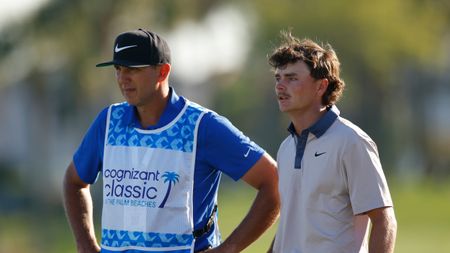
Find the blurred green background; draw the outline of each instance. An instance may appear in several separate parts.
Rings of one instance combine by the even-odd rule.
[[[346,0],[338,1],[196,0],[136,1],[102,0],[94,1],[33,0],[1,1],[0,20],[0,252],[75,252],[74,242],[65,218],[61,202],[62,176],[85,132],[99,111],[110,103],[122,101],[114,79],[113,69],[96,69],[94,64],[111,58],[114,37],[120,32],[141,27],[156,31],[168,40],[172,50],[173,69],[171,83],[179,94],[208,107],[227,117],[239,128],[275,157],[279,145],[286,135],[287,117],[279,113],[274,94],[274,79],[266,58],[278,43],[280,30],[292,29],[294,35],[332,44],[342,64],[342,74],[347,85],[343,99],[337,104],[343,116],[360,126],[376,141],[394,200],[399,226],[396,252],[450,252],[450,61],[450,2],[446,0],[390,0],[368,1]],[[220,194],[220,227],[225,238],[245,214],[255,193],[246,186],[223,177]],[[272,240],[275,226],[245,252],[264,252]],[[98,184],[93,187],[96,220],[100,217],[101,190]]]

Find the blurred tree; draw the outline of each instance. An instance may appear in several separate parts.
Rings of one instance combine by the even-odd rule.
[[[299,37],[306,37],[333,45],[341,61],[343,74],[347,84],[343,100],[339,103],[344,115],[357,123],[374,138],[379,145],[382,158],[388,171],[396,166],[405,142],[411,145],[419,144],[408,140],[421,136],[418,132],[424,128],[414,130],[412,122],[424,120],[425,114],[416,114],[412,117],[405,119],[401,114],[412,109],[412,103],[404,103],[405,89],[410,89],[407,83],[409,79],[404,76],[397,78],[408,65],[417,76],[444,67],[439,64],[446,55],[435,52],[442,50],[443,35],[448,35],[449,13],[449,5],[443,2],[431,1],[384,0],[375,2],[350,0],[342,1],[298,1],[282,0],[273,5],[272,1],[248,1],[257,14],[259,29],[256,34],[254,50],[249,58],[249,68],[245,70],[245,84],[239,83],[224,88],[236,90],[228,93],[240,96],[235,99],[223,97],[220,111],[227,110],[227,100],[237,101],[241,97],[251,97],[255,102],[249,103],[249,99],[231,108],[241,107],[253,112],[244,117],[243,113],[235,112],[237,118],[256,128],[255,122],[261,123],[264,129],[280,120],[278,116],[267,114],[273,111],[274,101],[262,100],[271,96],[264,92],[273,93],[273,82],[270,76],[261,77],[261,71],[269,68],[264,57],[278,44],[279,31],[292,28],[293,34]],[[272,146],[274,140],[286,135],[284,124],[283,130],[271,132],[278,137],[272,139],[266,133],[259,137],[269,139]],[[250,89],[249,84],[258,84]]]
[[[333,45],[342,63],[343,77],[347,84],[343,99],[338,105],[342,109],[343,115],[361,126],[379,145],[380,153],[386,172],[399,172],[403,176],[415,172],[441,178],[450,176],[450,117],[447,111],[450,104],[450,30],[450,2],[446,0],[392,0],[366,1],[349,0],[333,1],[256,0],[226,1],[221,0],[113,1],[73,1],[51,0],[34,16],[0,31],[0,157],[0,212],[19,209],[29,212],[29,208],[60,208],[60,186],[64,171],[83,135],[98,112],[107,104],[122,100],[117,88],[112,69],[99,70],[94,67],[96,63],[111,57],[112,41],[119,32],[140,27],[149,28],[165,35],[175,33],[179,27],[200,25],[195,27],[198,31],[174,38],[184,41],[174,43],[188,44],[189,50],[198,50],[214,59],[220,57],[201,47],[214,42],[212,34],[226,33],[229,26],[236,17],[234,12],[214,23],[205,23],[211,13],[227,6],[233,6],[240,11],[238,17],[250,24],[238,37],[243,47],[249,48],[244,65],[236,69],[215,72],[196,86],[189,86],[184,79],[173,75],[172,84],[183,94],[203,99],[209,107],[230,118],[232,122],[275,157],[280,142],[286,137],[287,117],[279,112],[274,93],[273,75],[267,62],[267,57],[279,42],[279,31],[291,28],[294,35],[309,38]],[[46,220],[28,235],[38,242],[58,241],[39,233]],[[69,252],[65,249],[52,251],[46,243],[23,250],[29,252]],[[209,67],[199,64],[199,59],[188,59],[189,64],[197,65],[192,72]],[[100,202],[101,186],[93,187],[96,203]],[[17,243],[5,248],[17,248]],[[71,233],[65,225],[66,232],[57,234]],[[24,238],[20,230],[17,237]]]
[[[228,117],[240,128],[274,155],[286,132],[287,118],[279,113],[273,91],[273,79],[266,57],[278,43],[279,30],[292,28],[294,35],[331,43],[341,59],[347,90],[340,104],[344,115],[363,127],[377,142],[387,170],[395,167],[398,159],[420,153],[427,168],[445,167],[449,160],[448,149],[439,148],[440,162],[430,163],[436,141],[430,141],[430,124],[425,124],[430,110],[424,109],[437,91],[447,96],[449,92],[437,87],[444,86],[450,48],[444,47],[449,25],[450,4],[446,1],[381,0],[376,2],[351,0],[335,1],[302,1],[282,0],[275,2],[265,0],[253,1],[189,1],[171,0],[162,2],[152,1],[71,1],[53,0],[42,8],[34,17],[23,23],[0,31],[0,82],[1,96],[11,109],[2,111],[2,115],[15,118],[0,126],[2,143],[15,143],[11,147],[0,148],[0,160],[14,161],[23,176],[28,175],[30,189],[48,190],[58,186],[65,166],[96,113],[108,103],[122,99],[115,86],[114,76],[111,70],[100,70],[93,68],[97,62],[111,57],[111,42],[119,32],[138,27],[146,27],[168,34],[187,21],[199,22],[213,10],[225,5],[234,5],[244,13],[246,20],[253,23],[249,35],[251,44],[245,67],[231,73],[217,73],[200,86],[185,86],[183,80],[174,80],[173,84],[183,90],[197,90],[193,93],[211,95],[209,106]],[[10,136],[12,129],[19,134]],[[42,186],[49,179],[52,183]],[[219,32],[224,27],[216,26]]]

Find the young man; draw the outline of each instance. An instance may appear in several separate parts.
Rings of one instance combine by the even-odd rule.
[[[259,237],[275,220],[279,212],[278,181],[275,162],[267,153],[239,131],[225,118],[176,94],[168,81],[171,68],[170,52],[166,41],[155,33],[141,29],[120,34],[115,40],[113,60],[96,66],[114,65],[118,84],[126,102],[111,105],[100,113],[89,129],[66,171],[64,182],[64,195],[66,212],[75,237],[79,252],[228,252],[239,252]],[[257,189],[258,193],[248,214],[230,236],[221,245],[217,222],[217,193],[222,171],[235,180],[241,179]],[[102,239],[99,246],[95,236],[92,213],[93,206],[89,186],[95,182],[100,171],[102,172],[103,186]]]
[[[280,110],[289,116],[291,123],[288,129],[290,134],[282,143],[278,151],[277,159],[279,178],[279,189],[281,197],[281,208],[279,226],[270,252],[283,253],[327,252],[340,253],[381,252],[393,252],[396,234],[396,221],[391,198],[380,162],[376,145],[366,133],[347,120],[339,116],[339,111],[335,105],[344,90],[344,82],[340,78],[340,63],[331,46],[322,47],[310,40],[300,40],[289,33],[284,33],[284,43],[270,55],[269,62],[275,72],[275,89]]]

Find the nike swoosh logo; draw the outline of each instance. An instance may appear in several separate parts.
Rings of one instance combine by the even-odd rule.
[[[115,52],[116,53],[117,53],[123,50],[134,47],[137,47],[137,45],[133,45],[121,47],[120,48],[118,44],[117,44],[114,50]]]
[[[315,154],[315,158],[316,157],[320,156],[326,153],[327,152],[320,152],[322,153],[315,152],[314,156]]]
[[[244,155],[245,158],[248,157],[249,154],[251,149],[250,147]]]

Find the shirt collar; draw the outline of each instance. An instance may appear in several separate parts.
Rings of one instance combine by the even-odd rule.
[[[333,106],[327,107],[327,112],[315,123],[310,127],[309,128],[304,130],[305,131],[310,132],[316,136],[316,138],[320,138],[328,129],[334,122],[338,116],[339,116],[340,112],[336,106],[332,105]],[[291,122],[288,128],[288,130],[293,136],[297,135],[295,128],[292,122]]]
[[[146,129],[156,129],[161,127],[167,124],[175,118],[182,109],[184,107],[185,101],[182,97],[178,96],[175,91],[171,86],[169,89],[169,100],[158,123]],[[123,118],[125,123],[130,126],[141,128],[139,120],[137,116],[137,110],[135,106],[130,105],[126,110]]]

